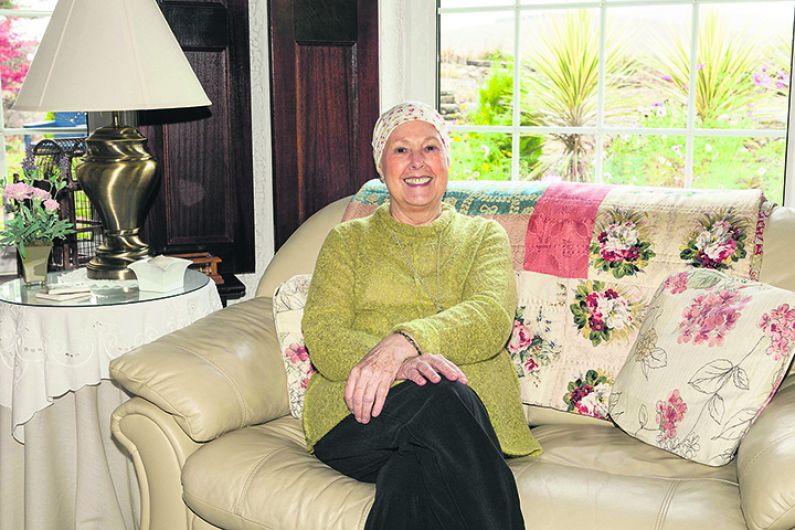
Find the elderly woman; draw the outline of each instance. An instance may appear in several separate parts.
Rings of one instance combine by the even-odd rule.
[[[506,530],[524,528],[515,481],[502,455],[516,456],[540,453],[540,447],[531,435],[520,406],[517,379],[504,347],[512,326],[516,297],[508,237],[495,221],[461,215],[441,201],[448,181],[450,143],[444,120],[432,107],[414,102],[397,105],[380,117],[373,134],[374,160],[391,198],[368,218],[352,220],[336,226],[327,237],[316,264],[303,321],[305,339],[318,373],[312,379],[305,398],[304,426],[309,446],[325,464],[355,479],[376,484],[376,496],[365,526],[369,529],[463,528]]]

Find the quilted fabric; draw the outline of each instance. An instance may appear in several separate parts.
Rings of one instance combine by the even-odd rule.
[[[742,278],[757,278],[761,266],[763,235],[767,214],[772,207],[757,190],[691,190],[609,186],[587,184],[536,182],[491,183],[450,181],[444,200],[463,214],[490,217],[505,227],[512,247],[519,297],[513,332],[507,348],[519,377],[523,402],[605,419],[611,387],[636,337],[641,319],[658,285],[671,273],[704,268],[721,270]],[[345,220],[366,215],[388,200],[388,191],[379,181],[371,181],[363,186],[346,209]]]
[[[610,401],[610,415],[619,427],[640,440],[686,458],[708,465],[720,466],[731,460],[743,436],[770,400],[786,374],[795,352],[795,293],[767,285],[735,278],[714,270],[696,270],[672,275],[662,285],[655,296],[631,353],[616,380]]]

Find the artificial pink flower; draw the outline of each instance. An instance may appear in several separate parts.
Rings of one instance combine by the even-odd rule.
[[[49,192],[45,190],[38,188],[33,187],[31,199],[37,199],[43,201],[48,200],[52,198]]]
[[[34,190],[35,188],[23,182],[18,182],[16,183],[11,183],[6,185],[3,190],[3,198],[6,200],[10,200],[21,201],[29,199],[33,196]]]
[[[58,202],[53,199],[46,199],[43,203],[44,208],[48,211],[53,212],[58,210],[59,206]]]

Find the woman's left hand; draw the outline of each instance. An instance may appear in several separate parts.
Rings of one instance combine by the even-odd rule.
[[[419,355],[413,346],[402,336],[398,334],[391,334],[383,339],[360,361],[352,368],[346,384],[344,398],[348,408],[358,422],[367,424],[372,417],[377,417],[381,412],[390,387],[405,359]]]

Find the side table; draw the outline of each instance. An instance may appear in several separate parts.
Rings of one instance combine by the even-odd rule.
[[[0,286],[0,530],[81,530],[86,529],[133,530],[139,525],[139,503],[137,485],[131,462],[110,436],[110,417],[113,410],[129,397],[109,379],[108,367],[110,360],[170,332],[183,327],[222,307],[214,284],[204,274],[187,269],[183,288],[165,293],[140,291],[128,282],[92,287],[92,298],[79,301],[50,302],[34,296],[41,287],[24,287],[18,278]],[[54,273],[47,281],[55,283],[61,273]]]

